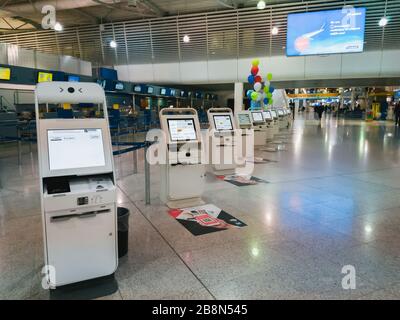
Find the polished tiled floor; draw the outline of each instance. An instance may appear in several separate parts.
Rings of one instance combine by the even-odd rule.
[[[103,299],[400,299],[400,131],[390,123],[371,123],[326,119],[321,126],[310,120],[298,119],[290,132],[286,151],[270,152],[257,152],[259,156],[278,161],[265,164],[257,164],[253,175],[271,182],[241,188],[209,176],[204,198],[245,222],[248,226],[239,230],[228,230],[195,237],[168,215],[166,207],[159,201],[159,174],[157,166],[152,168],[151,185],[151,205],[145,206],[144,199],[143,153],[140,153],[139,174],[133,175],[132,156],[128,154],[115,158],[119,179],[118,202],[131,210],[130,225],[129,254],[121,260],[115,276],[119,290]],[[49,299],[49,293],[41,288],[41,269],[43,262],[41,221],[39,203],[36,153],[30,154],[25,146],[22,166],[17,165],[15,145],[1,145],[0,153],[0,299]],[[356,290],[342,290],[342,267],[346,265],[354,265],[356,272]]]

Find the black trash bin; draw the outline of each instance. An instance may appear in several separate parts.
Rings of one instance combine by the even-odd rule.
[[[117,209],[118,225],[118,257],[120,258],[126,255],[128,250],[128,244],[129,222],[129,215],[130,213],[128,209],[123,207],[118,207]]]

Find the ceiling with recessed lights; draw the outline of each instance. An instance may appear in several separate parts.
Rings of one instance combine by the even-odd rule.
[[[168,0],[140,0],[135,1],[121,0],[100,0],[14,1],[0,0],[0,17],[14,19],[14,23],[20,21],[21,27],[5,31],[0,37],[0,42],[15,44],[21,47],[50,53],[69,55],[107,65],[196,61],[201,60],[233,59],[256,56],[285,55],[286,29],[287,13],[336,9],[341,8],[344,4],[367,7],[365,37],[365,50],[400,49],[400,0],[328,1],[313,0],[307,1],[266,1],[266,7],[261,10],[257,9],[257,1],[233,1],[204,0],[200,1]],[[57,3],[57,19],[63,26],[63,31],[43,30],[38,26],[41,16],[38,11],[39,5],[50,2]],[[388,24],[384,27],[379,27],[379,22],[383,16],[388,17]],[[109,47],[112,40],[117,45],[113,48]],[[37,28],[29,32],[26,28]],[[21,8],[16,11],[18,4]]]

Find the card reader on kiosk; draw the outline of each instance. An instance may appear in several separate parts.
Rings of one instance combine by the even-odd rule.
[[[235,133],[236,127],[231,108],[210,108],[207,112],[210,127],[208,143],[208,148],[209,154],[208,154],[211,171],[215,174],[234,174],[236,166],[235,161]]]
[[[254,134],[252,117],[250,111],[240,111],[236,114],[237,126],[241,131],[242,141],[242,155],[243,159],[254,159]],[[252,145],[247,144],[253,144]]]
[[[35,92],[36,120],[37,127],[41,206],[43,222],[46,281],[51,288],[109,275],[115,272],[118,264],[117,235],[117,211],[115,177],[111,141],[104,90],[97,83],[46,82],[37,84]],[[73,104],[84,103],[94,103],[103,106],[104,118],[66,119],[40,119],[39,105],[67,103]]]
[[[273,139],[274,133],[274,120],[270,111],[268,110],[264,111],[263,112],[263,116],[266,123],[267,133],[267,140],[269,141]]]
[[[263,116],[263,112],[260,110],[256,110],[258,111],[251,111],[252,121],[253,126],[254,130],[254,145],[257,146],[265,145],[266,144],[267,136],[267,128],[266,123]]]
[[[161,165],[161,187],[160,198],[169,208],[181,208],[194,206],[204,204],[201,198],[205,182],[205,166],[202,162],[202,150],[203,146],[201,136],[200,126],[196,110],[191,108],[165,108],[160,111],[160,120],[161,128],[164,133],[166,146],[166,163]]]

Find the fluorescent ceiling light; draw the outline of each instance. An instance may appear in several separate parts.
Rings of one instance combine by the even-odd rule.
[[[189,43],[190,41],[190,37],[188,35],[184,35],[183,40],[184,43]]]
[[[382,17],[379,22],[379,26],[382,27],[386,26],[388,22],[388,19],[386,17]]]
[[[115,40],[111,40],[109,44],[111,48],[116,48],[117,46],[117,44]]]
[[[62,31],[63,30],[63,26],[58,22],[56,22],[54,26],[54,30],[57,31]]]
[[[277,27],[273,27],[271,30],[271,34],[273,35],[277,35],[279,32],[279,28]]]

